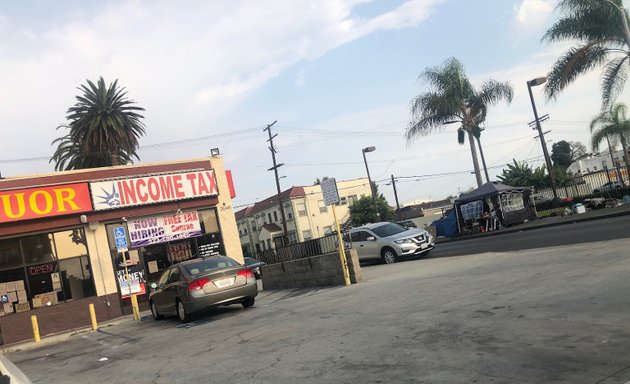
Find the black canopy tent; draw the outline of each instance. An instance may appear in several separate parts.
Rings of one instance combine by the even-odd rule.
[[[461,206],[475,201],[483,201],[488,198],[492,203],[499,219],[505,225],[517,224],[522,222],[527,219],[536,218],[536,211],[530,202],[531,189],[526,187],[514,187],[502,184],[498,182],[490,182],[483,185],[477,189],[465,194],[460,195],[454,202],[455,213],[457,218],[459,232],[461,233],[461,227],[464,222],[461,210]]]

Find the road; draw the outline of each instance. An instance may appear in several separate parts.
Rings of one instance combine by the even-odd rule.
[[[135,322],[127,320],[96,332],[79,333],[65,340],[10,353],[9,357],[37,383],[301,383],[627,383],[630,379],[630,325],[628,318],[630,279],[629,238],[602,242],[510,252],[492,252],[459,257],[440,257],[364,267],[365,282],[347,287],[286,291],[262,291],[256,307],[246,310],[236,306],[215,311],[187,325],[180,325],[175,319]]]
[[[438,257],[474,254],[484,252],[503,252],[582,243],[586,243],[623,238],[630,238],[630,215],[576,223],[519,232],[478,237],[462,240],[439,243],[431,253],[430,257]]]

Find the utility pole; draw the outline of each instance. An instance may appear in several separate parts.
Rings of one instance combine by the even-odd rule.
[[[285,245],[287,244],[288,236],[285,213],[282,199],[281,195],[281,191],[278,173],[278,168],[284,165],[283,163],[277,164],[275,154],[276,154],[276,150],[273,144],[273,138],[277,137],[277,133],[272,135],[271,128],[277,121],[277,120],[272,123],[267,125],[267,127],[262,131],[267,131],[269,136],[268,142],[270,143],[269,148],[271,152],[272,157],[273,167],[269,168],[268,171],[274,171],[277,190],[277,197],[280,208],[282,222],[283,228],[283,233],[282,244]]]
[[[401,220],[400,211],[400,207],[397,193],[394,175],[392,173],[391,177],[391,181],[393,188],[396,204],[397,209],[396,210],[397,218],[399,222]]]

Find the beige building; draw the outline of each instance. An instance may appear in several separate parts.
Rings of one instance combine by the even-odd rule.
[[[172,264],[188,259],[216,254],[225,254],[242,263],[243,259],[231,198],[235,195],[230,171],[225,169],[221,155],[197,159],[78,170],[0,179],[0,323],[4,344],[32,338],[30,315],[37,315],[40,333],[44,335],[90,324],[88,305],[94,304],[98,321],[115,318],[130,312],[130,294],[136,294],[142,308],[148,308],[148,284],[157,280],[163,271]]]
[[[289,243],[296,243],[324,236],[334,232],[335,226],[332,208],[324,204],[324,199],[320,185],[292,187],[282,192],[280,198],[283,202],[286,218],[287,232]],[[244,256],[256,256],[258,252],[275,249],[274,239],[281,238],[284,232],[278,196],[275,195],[239,211],[235,214],[242,248]],[[341,226],[350,219],[349,207],[362,196],[370,196],[370,190],[367,177],[344,181],[337,181],[340,202],[336,209],[337,218]]]

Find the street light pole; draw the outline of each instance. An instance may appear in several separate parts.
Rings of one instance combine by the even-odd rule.
[[[555,200],[558,198],[555,183],[555,179],[552,166],[551,160],[547,149],[546,142],[544,138],[544,134],[542,130],[531,88],[542,84],[546,82],[546,77],[540,77],[527,82],[528,89],[531,102],[535,119],[536,127],[538,131],[540,140],[544,155],[547,168],[551,181],[551,186],[553,194]]]
[[[367,174],[370,188],[371,196],[375,210],[376,210],[377,219],[380,220],[380,215],[377,204],[371,179],[369,169],[366,158],[366,153],[375,151],[377,147],[373,146],[372,146],[367,147],[362,149],[362,153]]]

